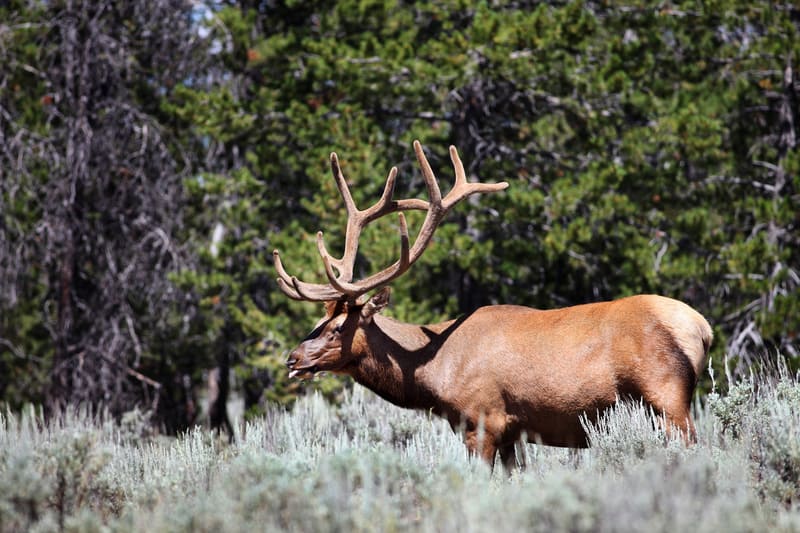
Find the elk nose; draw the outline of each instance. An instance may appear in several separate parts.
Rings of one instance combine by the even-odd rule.
[[[297,362],[297,360],[295,356],[291,355],[287,361],[286,362],[286,366],[290,368],[294,366]]]

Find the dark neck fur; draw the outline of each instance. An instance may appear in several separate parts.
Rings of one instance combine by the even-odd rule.
[[[426,373],[425,365],[435,357],[451,329],[454,321],[430,326],[420,326],[403,323],[378,315],[372,323],[364,329],[365,341],[362,346],[354,347],[358,355],[347,371],[357,382],[370,389],[383,398],[401,407],[423,409],[437,409],[437,396],[432,387],[433,382]]]

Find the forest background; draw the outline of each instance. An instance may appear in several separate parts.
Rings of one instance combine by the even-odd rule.
[[[444,189],[453,177],[446,147],[456,145],[472,180],[510,182],[508,191],[475,199],[449,215],[423,258],[393,288],[392,316],[421,323],[448,318],[494,302],[549,308],[649,292],[679,298],[702,312],[714,326],[713,374],[734,379],[781,354],[796,371],[800,366],[800,155],[798,148],[800,9],[792,2],[555,2],[369,1],[288,2],[76,1],[2,3],[0,9],[0,401],[16,410],[29,402],[53,411],[75,403],[105,408],[117,416],[138,407],[169,433],[185,429],[207,417],[212,427],[229,426],[226,405],[232,395],[242,396],[248,413],[258,413],[271,402],[287,405],[310,388],[336,399],[344,384],[332,376],[301,384],[289,381],[282,361],[322,314],[321,306],[290,301],[277,289],[271,251],[280,248],[289,271],[308,282],[325,279],[313,235],[324,228],[330,249],[341,250],[345,214],[329,171],[328,154],[337,150],[358,206],[373,204],[392,165],[400,168],[396,197],[425,196],[410,144],[419,138]],[[357,275],[367,275],[393,262],[399,253],[396,220],[385,220],[364,235]]]

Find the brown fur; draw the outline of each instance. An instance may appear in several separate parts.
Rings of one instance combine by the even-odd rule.
[[[685,304],[662,296],[640,295],[613,301],[545,311],[517,306],[503,305],[483,307],[460,319],[427,326],[405,324],[378,314],[388,301],[388,290],[383,290],[364,305],[327,304],[328,314],[315,331],[290,356],[288,364],[295,376],[307,377],[324,370],[347,374],[392,403],[404,407],[430,410],[448,419],[454,428],[463,427],[469,452],[481,455],[492,465],[498,450],[507,468],[515,462],[514,444],[525,434],[529,441],[555,446],[584,447],[588,444],[579,418],[584,412],[591,418],[623,397],[642,399],[664,417],[667,429],[677,427],[689,441],[696,435],[690,415],[690,402],[696,383],[705,363],[713,332],[704,317]]]

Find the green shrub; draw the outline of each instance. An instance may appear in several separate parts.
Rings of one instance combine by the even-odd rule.
[[[722,397],[715,392],[708,395],[708,404],[712,412],[722,425],[722,432],[730,431],[734,437],[738,435],[753,405],[753,384],[751,378],[731,386],[726,397]]]

